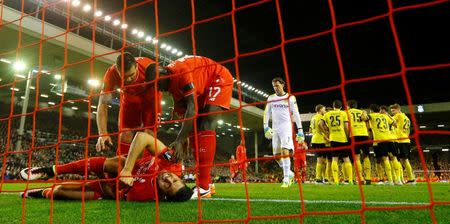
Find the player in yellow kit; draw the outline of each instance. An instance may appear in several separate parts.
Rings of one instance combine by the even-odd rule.
[[[358,105],[357,106],[357,101],[353,100],[348,101],[349,120],[351,128],[350,135],[354,137],[355,142],[363,142],[368,140],[368,130],[365,122],[369,120],[367,114],[364,110],[357,109]],[[370,186],[371,182],[371,165],[369,155],[370,151],[369,150],[369,144],[359,144],[355,145],[355,150],[356,158],[355,162],[357,166],[360,180],[365,182],[364,183]],[[363,157],[364,171],[361,162],[361,153]],[[362,174],[363,170],[365,175],[364,180]]]
[[[335,100],[333,103],[333,110],[325,113],[322,119],[319,123],[321,130],[328,136],[332,148],[339,147],[348,146],[348,122],[347,113],[341,110],[342,106],[342,102],[339,100]],[[343,158],[344,162],[344,169],[347,174],[348,179],[350,184],[354,183],[353,182],[353,178],[352,167],[349,156],[351,155],[350,149],[343,149],[331,152],[332,156],[332,162],[331,166],[333,178],[335,184],[339,184],[339,171],[338,162],[339,158]]]
[[[394,119],[389,115],[388,111],[388,107],[384,105],[380,106],[380,113],[384,115],[388,121],[389,125],[389,142],[391,143],[389,148],[390,150],[388,154],[389,156],[392,170],[391,170],[394,182],[397,185],[403,185],[403,182],[401,181],[401,177],[403,174],[401,165],[397,158],[398,152],[397,144],[396,129],[396,123]]]
[[[391,169],[390,161],[388,155],[389,152],[392,151],[392,142],[389,142],[391,137],[390,135],[389,126],[395,121],[388,121],[386,115],[380,113],[380,107],[375,104],[371,104],[370,107],[371,113],[368,115],[369,119],[369,123],[373,134],[374,146],[375,152],[377,159],[381,159],[381,162],[384,168],[386,175],[388,179],[388,185],[394,185]],[[382,184],[381,180],[378,184]]]
[[[399,150],[398,157],[406,172],[407,180],[406,184],[415,184],[415,177],[412,171],[412,168],[409,161],[410,147],[410,141],[409,137],[410,131],[410,119],[402,112],[399,104],[395,104],[390,106],[390,112],[394,115],[394,119],[397,123],[396,135],[398,143],[398,148]]]
[[[310,122],[310,133],[312,133],[311,145],[312,149],[322,149],[326,147],[326,139],[323,133],[319,127],[319,123],[326,111],[326,109],[324,105],[319,104],[315,106],[316,114],[312,118]],[[326,151],[316,153],[317,157],[316,170],[316,184],[323,184],[325,179],[327,179],[326,175],[324,175],[326,168],[327,158],[330,153]]]

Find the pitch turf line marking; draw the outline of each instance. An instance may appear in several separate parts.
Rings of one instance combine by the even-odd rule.
[[[332,204],[362,204],[362,202],[360,201],[338,200],[304,200],[305,203],[310,204],[319,204],[323,203]],[[429,205],[429,203],[413,202],[400,202],[378,201],[366,201],[366,204],[379,205]],[[272,199],[250,199],[250,202],[262,202],[285,203],[299,203],[302,201],[298,200],[292,200]],[[248,201],[246,199],[238,198],[207,198],[201,200],[210,201],[227,201],[244,202]],[[1,192],[0,195],[4,194],[5,195],[17,195],[21,193],[11,192]],[[198,200],[196,199],[191,199],[194,200]]]
[[[310,204],[319,204],[323,203],[334,204],[362,204],[362,201],[358,201],[338,200],[304,200],[305,203]],[[364,202],[367,204],[378,205],[429,205],[429,203],[413,202],[399,202],[379,201],[368,201]],[[299,203],[302,201],[298,200],[291,200],[271,199],[250,199],[250,202],[264,202],[285,203]],[[229,201],[244,202],[248,201],[246,199],[230,198],[208,198],[202,200],[209,201]]]

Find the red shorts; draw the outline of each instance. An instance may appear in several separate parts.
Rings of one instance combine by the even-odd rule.
[[[98,180],[100,181],[90,182],[87,184],[94,193],[104,199],[111,198],[115,198],[115,194],[114,193],[116,189],[115,180],[112,180],[104,181]],[[109,187],[111,189],[103,189],[101,182],[106,183]]]
[[[121,103],[121,117],[119,117],[119,124],[121,124],[123,128],[138,128],[142,126],[152,128],[155,124],[155,120],[159,119],[159,115],[162,111],[160,104],[162,97],[162,93],[159,93],[157,97],[154,97],[154,94],[148,94],[145,96],[130,96],[124,97]],[[155,108],[155,103],[157,103],[157,108]]]
[[[225,109],[229,109],[230,107],[232,95],[233,85],[234,82],[231,74],[227,69],[223,69],[221,73],[217,74],[212,82],[206,88],[204,93],[197,98],[198,107],[203,108],[207,105],[212,105],[221,107]]]

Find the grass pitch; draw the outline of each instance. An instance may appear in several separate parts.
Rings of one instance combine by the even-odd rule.
[[[144,203],[102,200],[85,202],[75,201],[54,201],[53,206],[50,200],[38,199],[32,199],[22,200],[17,194],[5,193],[0,193],[0,223],[22,223],[22,219],[27,223],[47,223],[51,221],[55,223],[111,223],[156,223],[156,210],[160,211],[158,219],[162,222],[198,222],[200,218],[198,208],[201,204],[202,221],[231,220],[235,223],[244,222],[251,216],[250,223],[300,223],[302,218],[304,223],[361,223],[362,216],[358,213],[351,214],[347,212],[362,210],[360,188],[356,185],[344,185],[340,186],[304,184],[302,188],[304,203],[300,203],[300,185],[294,185],[288,189],[281,189],[279,184],[269,184],[249,183],[247,187],[250,200],[247,204],[246,193],[246,184],[216,184],[216,194],[212,199],[202,200],[200,204],[197,200],[181,203],[159,203],[158,209],[155,202],[148,202]],[[364,196],[368,210],[364,212],[364,218],[367,223],[432,223],[430,208],[430,196],[427,184],[419,184],[415,186],[363,186]],[[450,183],[432,183],[432,189],[434,201],[441,202],[450,202]],[[439,223],[450,223],[450,204],[445,205],[434,205],[432,211]],[[25,184],[3,184],[2,190],[21,190],[25,189]],[[378,210],[385,208],[395,209],[406,205],[408,209],[384,210]],[[321,212],[333,212],[333,214],[318,214]],[[421,206],[421,209],[413,209],[413,206]]]

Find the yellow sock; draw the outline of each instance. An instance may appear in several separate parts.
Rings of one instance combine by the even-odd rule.
[[[396,179],[394,180],[401,181],[401,164],[399,162],[396,157],[393,158],[393,162],[395,173]]]
[[[391,171],[391,165],[389,160],[387,159],[383,159],[384,170],[385,170],[387,177],[389,182],[392,182],[393,180],[392,174]]]
[[[391,168],[391,172],[393,180],[397,180],[397,175],[396,175],[394,162],[391,160],[389,161]]]
[[[323,166],[322,168],[322,163],[318,161],[316,164],[316,180],[322,180],[323,176],[322,177],[322,172]]]
[[[327,167],[327,163],[325,162],[323,162],[322,165],[322,177],[327,180],[329,179],[327,173],[327,169],[326,171]]]
[[[349,180],[348,179],[348,175],[349,176],[346,169],[344,169],[344,165],[342,164],[341,168],[341,172],[343,175],[344,182],[345,181]]]
[[[329,181],[331,182],[332,176],[333,178],[332,169],[332,162],[331,162],[327,160],[326,167],[326,174]]]
[[[356,161],[357,171],[355,170],[356,173],[359,174],[360,181],[361,181],[365,180],[363,178],[362,172],[363,173],[361,161],[359,160]]]
[[[351,162],[344,162],[344,166],[343,164],[344,169],[346,172],[348,176],[348,179],[349,183],[353,183],[353,177],[352,166]]]
[[[371,180],[371,164],[370,159],[368,156],[364,158],[363,162],[364,168],[365,180]]]
[[[405,182],[404,179],[404,173],[402,164],[400,162],[400,180],[403,184]]]
[[[406,159],[405,162],[405,166],[406,174],[408,181],[412,181],[415,180],[415,177],[413,173],[412,168],[408,159]]]
[[[337,161],[332,161],[331,165],[331,169],[333,178],[335,184],[339,184],[339,169]]]
[[[383,167],[381,163],[376,163],[376,168],[378,177],[380,181],[383,181],[384,179]]]

